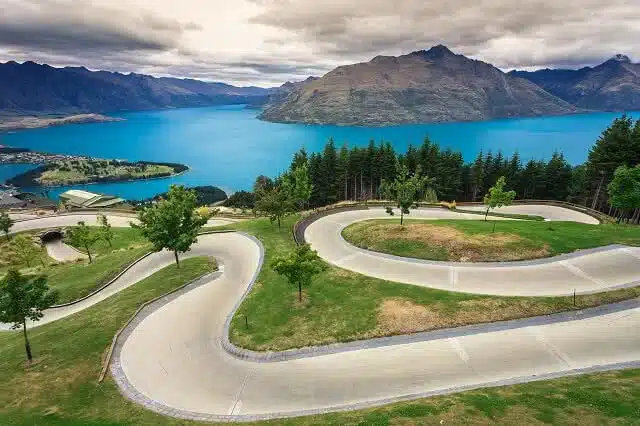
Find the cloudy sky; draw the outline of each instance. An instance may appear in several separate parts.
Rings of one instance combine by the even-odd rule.
[[[640,2],[636,0],[356,0],[0,0],[0,60],[33,61],[55,65],[83,65],[89,68],[197,78],[245,85],[252,84],[263,86],[278,85],[287,80],[299,80],[311,75],[321,75],[338,65],[368,60],[379,54],[397,55],[443,43],[458,53],[489,62],[506,70],[514,68],[569,67],[596,64],[616,53],[624,53],[637,61],[640,57]]]

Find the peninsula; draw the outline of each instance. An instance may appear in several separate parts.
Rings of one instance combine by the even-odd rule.
[[[82,156],[65,155],[34,152],[26,149],[0,146],[0,164],[39,164],[41,165],[7,180],[7,184],[19,187],[32,186],[56,186],[93,183],[105,183],[168,177],[180,174],[188,170],[187,166],[174,163],[162,163],[142,161],[132,162],[120,160],[108,160]]]

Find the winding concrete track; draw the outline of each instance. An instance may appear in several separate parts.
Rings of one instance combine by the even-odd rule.
[[[574,254],[532,261],[495,263],[461,263],[428,261],[404,258],[360,249],[345,241],[342,236],[342,230],[351,223],[371,219],[391,219],[384,209],[375,208],[367,210],[347,211],[326,216],[312,223],[305,232],[305,238],[324,260],[345,269],[382,279],[427,287],[460,292],[506,296],[554,296],[588,293],[629,286],[640,284],[640,248],[617,245],[591,250],[584,250]],[[528,206],[513,206],[515,210],[508,211],[544,216],[554,220],[567,220],[588,223],[598,223],[593,217],[572,210],[551,206]],[[441,209],[419,209],[411,211],[411,219],[478,219],[479,215],[456,213]]]
[[[263,249],[257,240],[243,233],[202,235],[190,255],[214,255],[224,267],[223,273],[206,277],[172,296],[157,301],[126,329],[115,350],[111,370],[122,392],[131,399],[163,414],[202,420],[246,420],[290,416],[364,407],[417,397],[608,369],[640,366],[640,339],[636,336],[640,323],[640,303],[635,300],[589,313],[560,316],[553,320],[543,318],[514,321],[505,326],[487,326],[368,341],[298,352],[282,358],[247,354],[244,359],[231,355],[227,335],[230,316],[251,287],[262,265]],[[146,258],[105,289],[107,296],[98,295],[89,305],[131,285],[171,262],[170,253],[156,253]],[[46,313],[44,321],[49,322],[85,308],[81,301],[80,308],[73,306]],[[314,222],[308,229],[307,236],[314,247],[322,248],[322,235]],[[536,281],[535,272],[522,273],[532,286],[537,283],[550,291],[554,289],[544,283],[550,278],[542,273]],[[619,258],[615,254],[602,274],[616,272]],[[529,266],[512,266],[506,274],[513,274],[516,281],[521,280],[518,270]],[[31,229],[63,225],[31,221]],[[333,216],[327,217],[340,227],[346,222]],[[490,287],[497,291],[501,285],[494,284]],[[640,279],[640,271],[635,269],[636,279]],[[450,213],[438,209],[444,216]]]

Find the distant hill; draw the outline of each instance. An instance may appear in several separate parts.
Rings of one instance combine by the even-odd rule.
[[[619,111],[640,110],[640,64],[634,64],[626,55],[617,55],[611,59],[595,67],[586,67],[578,70],[556,69],[545,69],[532,72],[520,71],[512,71],[510,75],[528,79],[556,96],[581,108],[604,111]]]
[[[282,101],[291,93],[299,89],[304,85],[319,79],[319,77],[311,76],[302,81],[288,81],[281,85],[281,86],[269,89],[270,92],[266,101],[261,98],[256,99],[256,101],[248,105],[249,108],[267,108]]]
[[[267,102],[271,90],[257,87],[237,87],[221,83],[212,83],[190,79],[160,78],[139,74],[125,74],[103,71],[90,71],[83,67],[56,68],[31,62],[21,64],[14,62],[0,63],[0,116],[23,115],[98,113],[122,111],[234,104]]]
[[[338,67],[321,78],[304,84],[294,89],[283,99],[266,108],[260,117],[266,121],[356,125],[384,125],[388,124],[485,120],[495,118],[565,114],[577,112],[577,108],[544,90],[529,80],[506,74],[490,64],[455,54],[440,44],[426,51],[418,51],[398,57],[388,56],[377,56],[369,62]]]

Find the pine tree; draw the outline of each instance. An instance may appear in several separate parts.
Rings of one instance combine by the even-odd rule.
[[[633,166],[640,161],[640,142],[638,142],[637,132],[638,122],[634,124],[631,118],[624,115],[621,118],[616,118],[610,126],[604,130],[594,146],[590,150],[586,164],[588,185],[591,193],[591,208],[598,208],[604,204],[606,196],[605,189],[612,178],[616,168],[622,165]]]
[[[482,149],[478,154],[473,164],[470,169],[470,181],[471,201],[476,201],[479,194],[483,193],[484,183],[484,177],[485,173],[484,168],[484,155]]]
[[[418,152],[416,148],[410,143],[404,156],[404,161],[403,163],[407,168],[410,174],[414,174],[419,163],[418,162],[419,158],[418,157]]]
[[[563,154],[556,151],[549,162],[545,165],[545,192],[542,196],[542,198],[562,201],[566,200],[569,194],[569,188],[571,180],[571,167],[565,159]]]
[[[337,166],[338,160],[334,141],[331,137],[324,149],[322,157],[322,171],[323,175],[322,184],[322,190],[324,194],[324,204],[335,204],[338,200],[338,189],[336,179]]]
[[[505,174],[507,182],[507,189],[517,189],[519,185],[521,170],[522,172],[522,166],[520,158],[519,152],[516,150],[509,161],[505,168]]]
[[[344,144],[339,151],[336,169],[336,185],[338,189],[339,195],[339,200],[348,200],[349,176],[349,152],[346,144]]]
[[[310,205],[313,207],[321,206],[325,204],[325,200],[324,189],[320,186],[323,184],[324,180],[322,173],[322,157],[316,153],[312,153],[308,161],[309,165],[308,170],[312,185],[312,191],[310,199]]]
[[[485,162],[484,186],[487,188],[491,187],[495,183],[496,177],[492,175],[493,171],[493,154],[491,150],[488,150],[485,159],[484,164]]]

